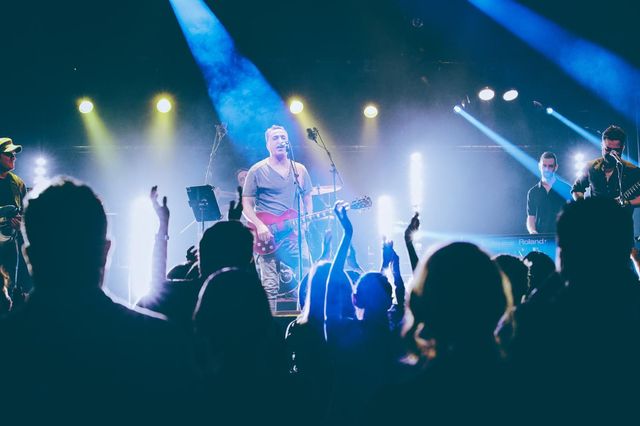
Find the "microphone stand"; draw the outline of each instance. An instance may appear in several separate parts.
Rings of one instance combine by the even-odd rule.
[[[344,186],[344,182],[333,160],[332,155],[328,149],[319,131],[316,127],[311,128],[313,129],[308,129],[308,137],[312,140],[325,151],[329,159],[330,165],[330,170],[332,177],[333,190],[331,194],[331,200],[330,205],[332,209],[334,205],[337,200],[337,186],[336,177],[338,177],[340,181],[340,184]],[[332,222],[332,231],[333,235],[337,235],[337,219],[334,215]],[[337,241],[334,237],[333,242]],[[319,139],[320,143],[317,143]]]
[[[290,164],[294,177],[294,184],[296,188],[296,195],[298,207],[297,210],[297,227],[298,263],[298,285],[301,283],[303,266],[302,261],[303,258],[302,253],[302,226],[301,222],[303,199],[302,200],[303,191],[300,185],[299,178],[299,174],[296,166],[292,147],[290,143],[287,143],[287,151]]]
[[[616,158],[616,167],[618,175],[619,193],[619,197],[621,206],[625,207],[625,201],[623,197],[623,190],[622,186],[623,182],[623,178],[624,164]]]

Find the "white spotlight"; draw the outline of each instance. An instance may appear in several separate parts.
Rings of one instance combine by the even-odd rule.
[[[551,114],[554,112],[553,108],[549,107],[546,108],[546,113],[550,115]]]
[[[41,166],[39,166],[34,169],[34,174],[37,176],[45,176],[47,172],[45,168]]]
[[[479,98],[484,101],[488,101],[494,98],[495,96],[495,92],[492,88],[487,87],[479,91],[478,96]]]
[[[151,270],[152,254],[154,239],[154,235],[158,223],[157,218],[148,196],[140,196],[133,201],[130,209],[129,254],[128,252],[129,270],[129,285],[130,297],[129,303],[134,304],[151,290]]]
[[[503,100],[507,101],[507,102],[515,100],[518,96],[518,91],[514,89],[510,89],[503,94]]]
[[[43,157],[38,157],[35,161],[36,166],[41,166],[39,167],[45,166],[47,162],[45,158]]]
[[[159,99],[156,105],[157,110],[162,113],[168,113],[172,108],[172,104],[170,100],[166,98],[162,97],[164,98]]]
[[[455,113],[460,113],[462,109],[459,105],[455,105],[453,109]]]
[[[376,106],[371,104],[369,104],[364,108],[363,113],[367,118],[375,118],[378,114],[378,110]]]
[[[574,156],[574,161],[577,162],[582,162],[584,161],[585,157],[583,153],[576,153]]]
[[[290,109],[291,114],[298,114],[302,112],[304,108],[304,107],[303,103],[299,100],[295,99],[290,102],[289,110]]]
[[[94,106],[92,102],[88,100],[85,100],[81,101],[78,107],[80,113],[86,114],[91,112],[94,108]]]
[[[393,198],[387,195],[378,196],[377,205],[377,218],[379,235],[383,236],[389,239],[393,238],[394,213]]]

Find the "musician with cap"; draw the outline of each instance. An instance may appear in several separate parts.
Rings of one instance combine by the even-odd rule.
[[[22,201],[26,193],[26,186],[22,179],[12,171],[15,167],[16,155],[22,151],[22,146],[14,144],[11,138],[0,137],[0,265],[9,276],[11,288],[16,287],[19,261],[21,255],[19,251],[20,241],[20,232]]]

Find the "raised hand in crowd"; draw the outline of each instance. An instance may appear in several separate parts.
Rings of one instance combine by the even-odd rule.
[[[419,229],[420,223],[419,218],[419,214],[417,211],[412,218],[408,226],[405,230],[404,234],[404,238],[407,249],[409,255],[412,271],[415,271],[419,259],[414,246],[413,241],[413,234]]]
[[[157,184],[150,189],[150,199],[159,221],[159,225],[153,249],[152,262],[152,284],[157,285],[166,279],[167,249],[167,243],[169,236],[168,231],[170,212],[167,203],[167,198],[165,195],[162,200],[162,206],[158,201],[158,197]]]
[[[157,184],[151,188],[149,196],[153,207],[160,222],[160,228],[167,228],[168,230],[168,225],[170,216],[170,212],[167,205],[167,198],[165,195],[162,200],[162,206],[158,201]]]
[[[382,265],[381,272],[390,267],[392,271],[394,288],[395,288],[395,298],[396,302],[392,307],[392,311],[395,316],[397,321],[391,321],[397,323],[401,318],[404,313],[405,291],[404,281],[403,280],[400,271],[400,260],[398,255],[394,248],[393,240],[384,240],[382,247]]]
[[[331,229],[327,229],[323,237],[322,252],[318,260],[325,260],[330,261],[332,254],[332,249],[331,244],[333,235],[332,234]]]
[[[349,281],[344,272],[344,267],[353,234],[353,227],[348,217],[346,208],[347,204],[343,201],[339,200],[334,204],[334,212],[344,231],[344,234],[334,258],[327,281],[325,304],[325,318],[328,320],[338,320],[342,319],[344,313],[348,311],[346,304],[352,304],[351,300],[347,300],[346,294],[351,295],[351,287]]]
[[[237,186],[238,197],[238,201],[233,200],[230,202],[228,214],[228,220],[233,220],[238,221],[241,219],[243,210],[242,197],[243,190],[241,186]]]

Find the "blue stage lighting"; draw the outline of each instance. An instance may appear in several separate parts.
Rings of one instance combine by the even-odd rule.
[[[233,133],[245,135],[259,142],[255,149],[263,149],[264,142],[261,136],[266,128],[275,123],[298,131],[298,126],[288,113],[288,109],[284,102],[266,80],[255,65],[237,51],[232,39],[222,24],[203,0],[169,0],[191,51],[203,75],[208,87],[208,94],[221,121],[229,123],[233,126]]]
[[[483,133],[498,144],[510,155],[534,175],[539,176],[538,161],[528,155],[521,149],[506,139],[489,128],[467,112],[468,111],[461,110],[457,113],[464,118]],[[568,193],[563,193],[559,192],[561,196],[569,200],[572,194]],[[567,183],[566,181],[558,176],[557,178],[561,181]],[[553,187],[556,191],[557,187]],[[571,185],[567,184],[569,188]]]
[[[640,72],[620,57],[593,43],[578,37],[556,24],[537,14],[513,0],[468,0],[477,8],[492,18],[553,62],[572,78],[607,102],[615,109],[633,120],[636,109],[637,92],[640,87]]]

